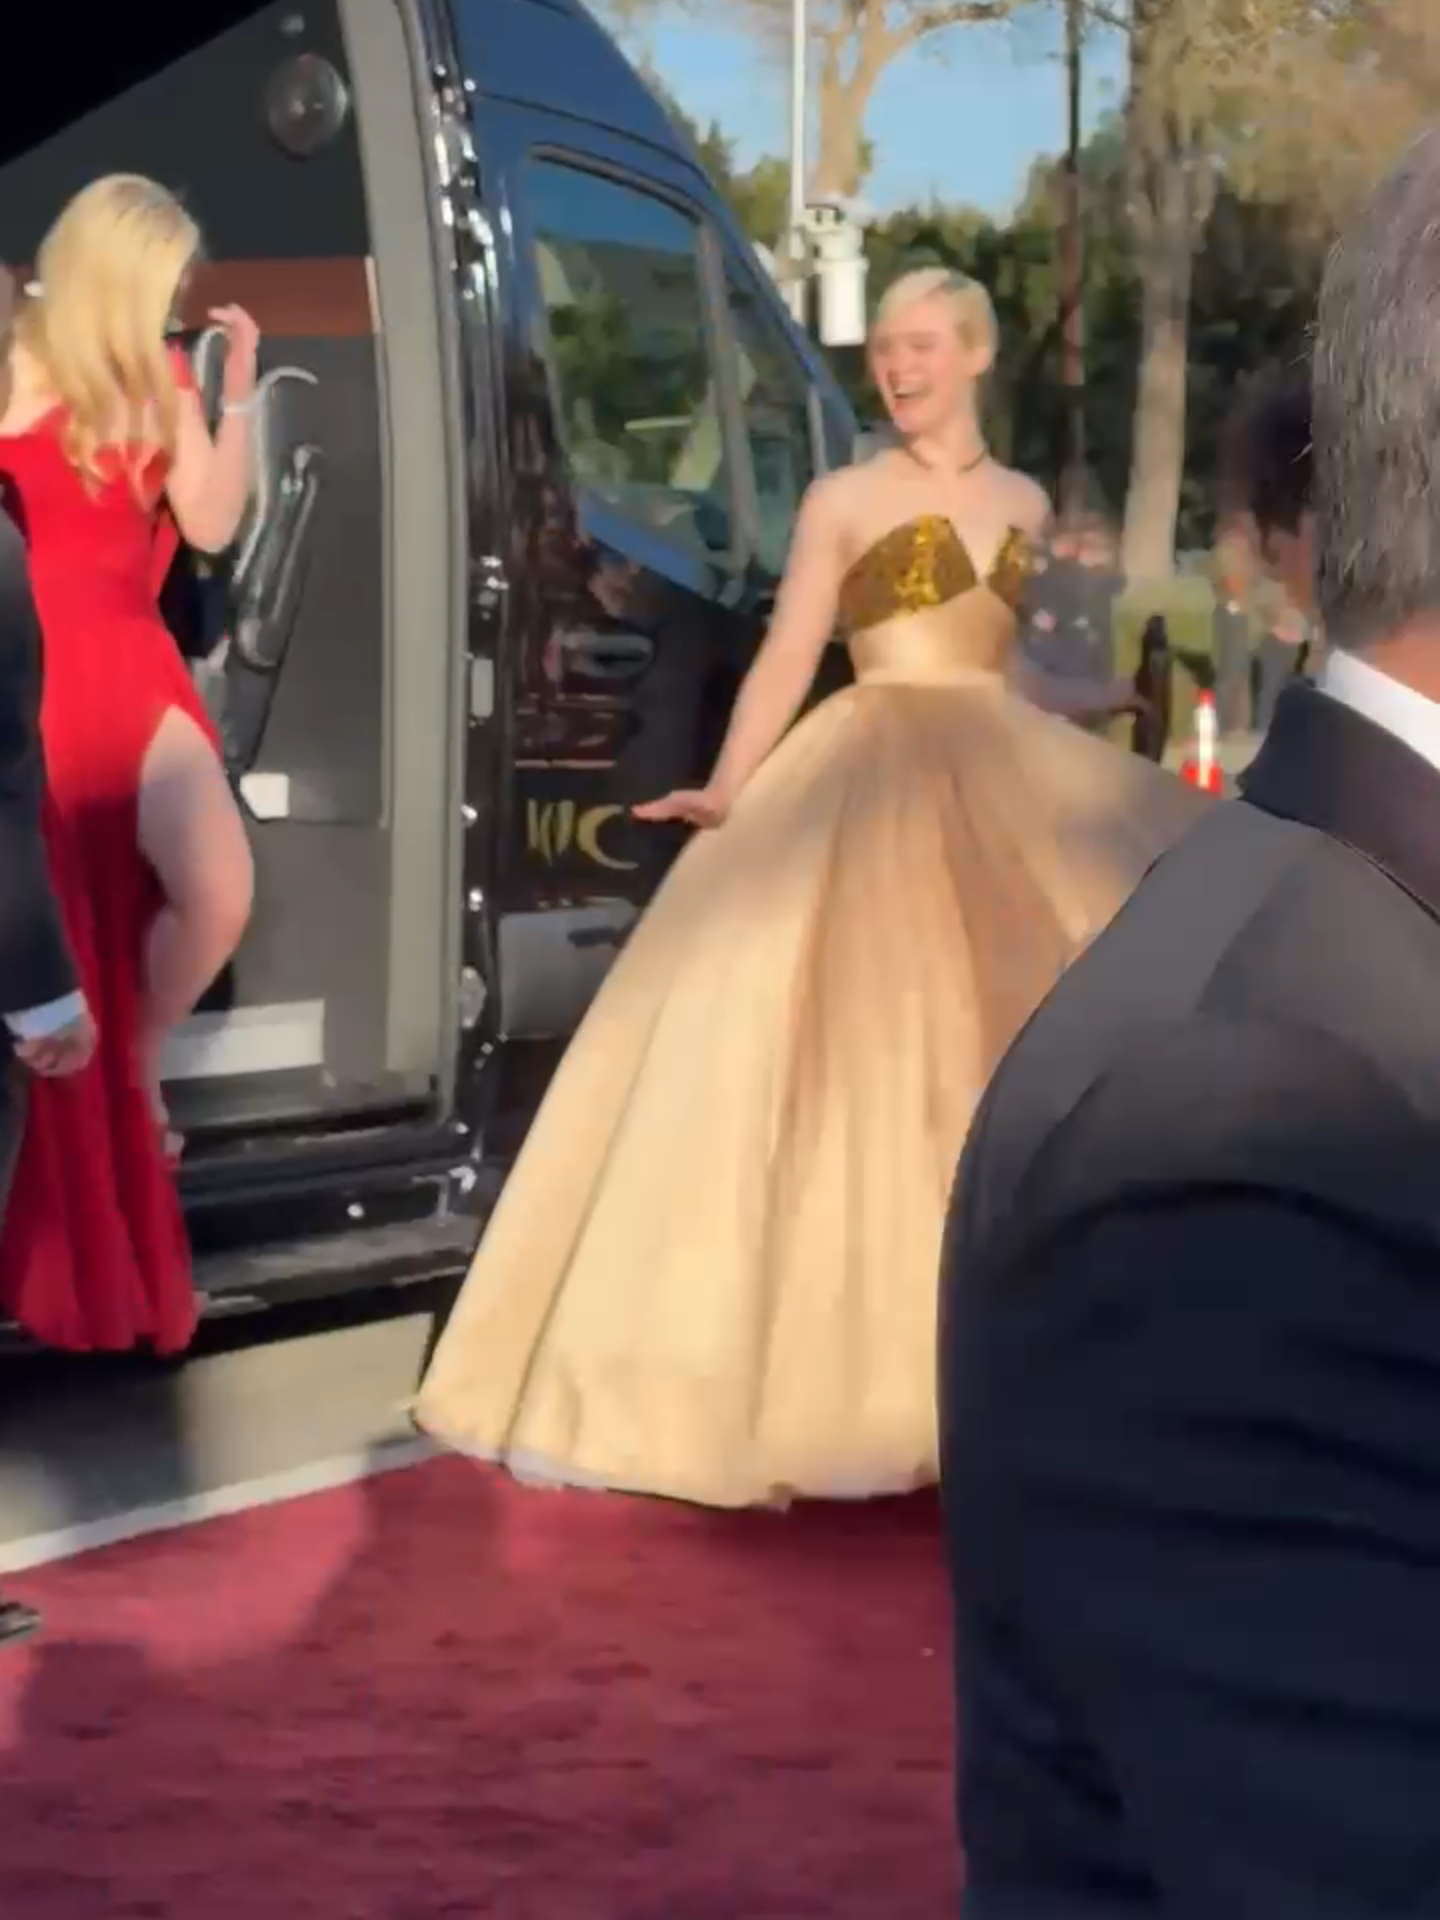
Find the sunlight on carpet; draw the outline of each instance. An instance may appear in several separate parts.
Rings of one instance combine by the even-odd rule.
[[[950,1920],[955,1911],[946,1607],[935,1503],[925,1500],[731,1517],[602,1496],[529,1490],[447,1459],[324,1494],[97,1553],[13,1583],[47,1610],[47,1634],[0,1659],[0,1779],[7,1829],[0,1855],[0,1913],[37,1920],[557,1920]]]

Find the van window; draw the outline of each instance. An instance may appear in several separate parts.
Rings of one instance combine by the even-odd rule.
[[[729,484],[720,414],[709,353],[699,224],[674,205],[624,183],[547,160],[527,168],[529,212],[548,333],[547,350],[557,418],[573,476],[591,494],[705,558],[725,557],[733,547]]]
[[[737,344],[739,393],[756,494],[756,559],[761,568],[778,576],[783,570],[801,497],[815,476],[808,376],[754,287],[743,283],[732,270],[726,278],[731,327]]]

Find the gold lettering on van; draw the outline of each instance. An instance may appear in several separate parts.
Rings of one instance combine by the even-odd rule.
[[[601,833],[610,822],[625,815],[627,809],[614,803],[580,811],[572,801],[540,802],[531,799],[527,804],[526,835],[528,852],[550,865],[562,859],[572,848],[591,863],[613,870],[629,871],[637,869],[638,862],[614,857],[605,850],[601,840]]]

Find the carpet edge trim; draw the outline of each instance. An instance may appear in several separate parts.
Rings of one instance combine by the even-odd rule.
[[[337,1489],[381,1474],[410,1469],[437,1457],[443,1450],[423,1436],[337,1456],[298,1467],[75,1524],[65,1528],[0,1542],[0,1574],[22,1572],[70,1560],[134,1540]]]

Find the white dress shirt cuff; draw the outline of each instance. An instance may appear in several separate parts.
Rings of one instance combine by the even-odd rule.
[[[44,1039],[60,1032],[82,1016],[86,1006],[83,992],[75,991],[56,1001],[4,1016],[5,1023],[16,1040],[26,1042]]]

